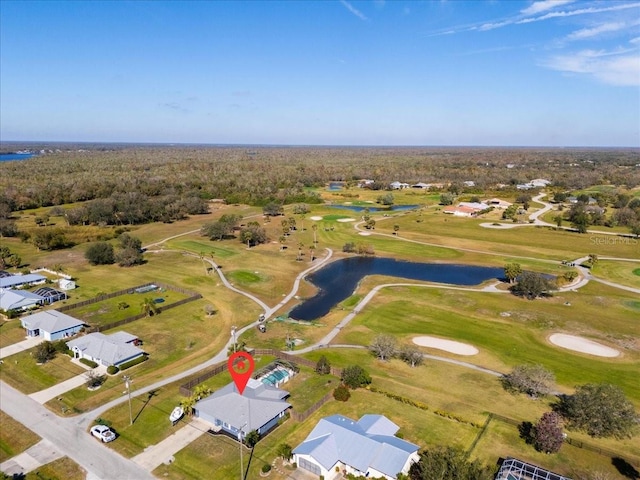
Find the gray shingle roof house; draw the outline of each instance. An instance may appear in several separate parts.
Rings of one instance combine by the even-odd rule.
[[[38,336],[42,336],[44,340],[53,341],[74,336],[85,326],[84,322],[75,318],[55,310],[47,310],[23,317],[21,321],[22,326],[27,330],[27,336],[33,337]]]
[[[104,366],[119,365],[144,355],[144,351],[136,347],[133,343],[137,341],[137,337],[126,332],[122,331],[107,335],[97,332],[91,333],[76,339],[67,342],[67,346],[74,352],[74,358],[85,358]]]
[[[0,288],[0,309],[7,311],[13,310],[18,311],[24,311],[37,306],[44,304],[46,299],[43,297],[34,293],[27,291],[6,289]]]
[[[328,480],[339,477],[341,470],[351,474],[377,478],[395,479],[398,473],[408,473],[411,464],[419,460],[418,446],[394,436],[399,427],[382,415],[365,415],[356,422],[340,414],[321,419],[304,441],[293,450],[293,460],[298,466],[318,475],[322,475]]]
[[[255,430],[260,434],[264,434],[277,424],[279,420],[291,405],[284,400],[289,396],[288,392],[253,379],[249,379],[242,396],[240,395],[234,383],[228,384],[208,397],[197,402],[194,409],[194,415],[212,424],[215,431],[223,430],[236,437],[242,429],[243,437],[249,432]]]

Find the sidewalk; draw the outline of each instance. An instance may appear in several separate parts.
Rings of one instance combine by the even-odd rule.
[[[35,445],[23,452],[0,464],[0,471],[11,476],[18,478],[21,474],[25,474],[34,470],[63,456],[63,454],[56,450],[55,446],[49,441],[43,439]]]
[[[40,404],[44,404],[50,400],[59,396],[84,384],[87,382],[86,373],[83,373],[64,381],[46,389],[31,394],[28,396]],[[100,366],[94,369],[96,374],[106,374],[106,367]],[[90,370],[92,369],[75,361],[80,365]]]
[[[131,459],[136,463],[147,470],[152,471],[163,463],[169,463],[173,461],[173,455],[187,446],[205,433],[210,429],[211,425],[198,418],[193,418],[190,422],[185,424],[174,433],[157,444],[147,447],[145,451]],[[166,421],[169,422],[168,416]]]
[[[4,358],[34,347],[44,340],[40,335],[36,337],[29,337],[25,340],[8,346],[0,349],[0,359]]]

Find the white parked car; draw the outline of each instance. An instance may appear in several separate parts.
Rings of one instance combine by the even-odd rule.
[[[94,425],[90,430],[91,435],[99,439],[105,443],[115,440],[116,436],[114,432],[108,427],[104,425]]]

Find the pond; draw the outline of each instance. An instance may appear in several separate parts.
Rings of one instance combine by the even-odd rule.
[[[330,205],[329,208],[335,208],[349,210],[357,212],[361,212],[367,209],[372,213],[377,212],[381,212],[402,211],[415,209],[421,206],[419,205],[395,205],[384,207],[367,206],[353,205]]]
[[[311,320],[319,318],[325,315],[336,305],[352,295],[361,279],[368,275],[382,275],[398,277],[402,279],[417,280],[464,286],[476,285],[491,279],[500,279],[504,277],[504,268],[449,264],[420,263],[396,260],[390,258],[352,257],[333,262],[307,277],[307,279],[319,289],[318,293],[297,306],[289,313],[290,317],[299,320]]]

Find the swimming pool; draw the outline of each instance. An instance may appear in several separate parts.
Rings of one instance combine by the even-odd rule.
[[[258,378],[256,379],[265,384],[277,387],[283,383],[286,383],[293,374],[290,370],[280,365],[277,365],[271,370],[267,372]]]

